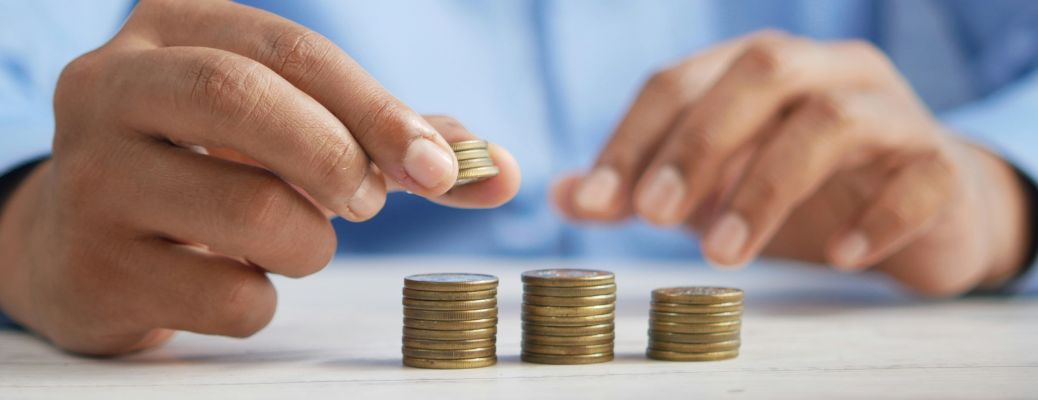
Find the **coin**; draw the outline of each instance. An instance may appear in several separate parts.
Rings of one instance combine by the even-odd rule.
[[[742,290],[733,288],[713,287],[674,287],[657,289],[652,291],[652,301],[661,302],[683,304],[709,304],[739,302],[743,300],[744,295]]]
[[[663,312],[689,314],[710,314],[724,312],[740,311],[744,308],[742,302],[719,303],[708,305],[694,305],[660,302],[651,302],[651,308],[656,311]]]
[[[462,160],[458,162],[458,167],[459,171],[461,171],[473,168],[495,166],[493,160],[486,158],[478,158],[474,159]]]
[[[738,330],[734,331],[710,333],[675,333],[658,331],[651,329],[647,332],[651,340],[662,341],[676,343],[703,344],[736,340],[740,340],[741,335]]]
[[[564,337],[585,336],[594,335],[614,332],[614,325],[612,322],[595,325],[579,326],[556,326],[542,325],[534,323],[523,322],[522,329],[525,334],[551,336],[560,336]]]
[[[408,318],[404,317],[403,322],[405,327],[420,329],[448,331],[459,331],[488,328],[496,326],[497,322],[497,318],[490,318],[474,320],[460,321],[446,321],[428,320]]]
[[[497,331],[496,326],[487,328],[464,330],[437,330],[410,328],[405,326],[403,329],[403,335],[408,338],[435,340],[466,340],[492,338],[496,335]]]
[[[669,313],[654,311],[650,311],[651,318],[657,321],[663,322],[686,323],[704,323],[723,322],[736,321],[740,320],[742,313],[739,311],[732,312],[693,314],[673,313]]]
[[[480,140],[466,140],[455,142],[450,144],[451,149],[455,152],[460,151],[474,149],[484,149],[488,148],[488,142],[484,140]]]
[[[440,291],[418,290],[405,287],[402,292],[405,298],[418,300],[441,301],[455,301],[476,300],[493,299],[496,303],[496,289],[481,290],[475,291],[462,291],[448,292]]]
[[[455,155],[458,161],[473,159],[486,158],[492,158],[487,148],[475,148],[477,149],[472,149],[457,151],[455,151]]]
[[[549,355],[521,352],[521,360],[525,362],[548,364],[569,365],[599,363],[613,360],[614,356],[612,352],[606,353],[582,355]]]
[[[404,280],[405,287],[413,289],[433,291],[445,291],[449,292],[462,291],[476,291],[494,289],[498,286],[498,278],[492,275],[468,273],[435,273],[431,274],[421,274],[408,276]]]
[[[702,353],[733,350],[740,347],[741,341],[737,340],[709,343],[696,344],[684,343],[678,343],[654,340],[650,338],[648,348],[656,350],[689,353]]]
[[[648,349],[647,356],[652,359],[670,361],[715,361],[735,358],[739,355],[739,350],[731,350],[714,352],[700,353],[685,353]]]
[[[610,313],[614,312],[615,308],[614,304],[578,307],[558,307],[523,304],[522,309],[523,312],[531,315],[546,316],[571,317],[592,316]]]
[[[493,298],[473,300],[450,301],[418,300],[405,297],[403,300],[403,305],[411,309],[426,310],[474,310],[492,308],[497,307],[497,299]],[[448,292],[452,294],[457,292]]]
[[[501,172],[497,166],[486,166],[484,167],[477,167],[460,170],[457,175],[457,179],[459,180],[485,179],[496,176]]]
[[[614,304],[617,296],[614,294],[580,297],[536,296],[527,293],[523,295],[523,302],[527,304],[546,306],[554,306],[575,307]]]
[[[521,278],[523,283],[532,286],[567,287],[595,286],[615,283],[614,273],[605,271],[582,269],[542,269],[523,272]]]
[[[552,326],[581,326],[596,325],[606,323],[612,323],[615,316],[613,312],[591,316],[569,317],[555,317],[534,315],[525,312],[521,314],[523,321]]]
[[[604,284],[602,285],[579,287],[549,287],[524,285],[524,293],[537,296],[577,297],[583,297],[616,294],[616,284]]]
[[[405,357],[421,358],[428,359],[441,359],[452,360],[476,358],[490,357],[496,355],[496,347],[476,348],[472,349],[454,350],[439,350],[419,349],[403,347],[402,352]]]
[[[496,318],[498,314],[498,309],[494,308],[471,310],[426,310],[407,308],[405,307],[403,313],[405,317],[423,320],[450,321],[460,321],[477,320],[491,318]]]
[[[727,332],[739,330],[741,326],[741,321],[732,321],[711,323],[693,324],[687,324],[668,322],[662,322],[650,319],[650,323],[651,329],[661,332],[682,333],[708,333]]]
[[[460,350],[493,347],[496,345],[496,338],[490,338],[463,340],[440,340],[418,339],[403,337],[402,342],[404,347],[433,350]]]
[[[524,332],[522,337],[523,343],[539,344],[546,345],[590,345],[612,343],[615,338],[614,332],[596,334],[581,336],[553,336],[532,334]]]
[[[546,345],[524,342],[522,344],[522,352],[529,353],[547,355],[581,355],[607,353],[613,353],[613,342],[603,344],[585,345]]]
[[[427,359],[407,357],[403,357],[403,364],[410,367],[438,369],[452,369],[475,368],[490,366],[496,364],[497,360],[496,356],[490,356],[492,357],[475,358],[455,360],[447,360]]]

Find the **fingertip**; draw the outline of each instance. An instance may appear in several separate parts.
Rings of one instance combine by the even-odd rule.
[[[572,201],[573,197],[573,193],[580,179],[579,175],[575,173],[566,173],[554,181],[551,186],[550,195],[554,206],[559,213],[565,218],[571,221],[579,221],[580,219],[575,209]]]

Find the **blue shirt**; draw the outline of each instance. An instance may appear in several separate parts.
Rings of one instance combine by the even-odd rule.
[[[821,39],[865,38],[885,49],[932,110],[951,127],[984,143],[1033,176],[1038,172],[1038,27],[1038,2],[1023,0],[874,1],[870,0],[710,1],[626,1],[580,0],[558,1],[382,0],[378,1],[258,0],[244,3],[274,12],[318,31],[342,47],[397,96],[420,112],[454,115],[476,133],[511,149],[521,165],[524,181],[518,198],[500,209],[479,211],[447,209],[406,194],[393,195],[381,215],[361,225],[337,221],[342,250],[351,253],[424,253],[460,255],[505,255],[607,257],[679,257],[696,255],[696,244],[684,232],[661,230],[633,222],[608,228],[567,225],[551,208],[547,199],[549,183],[562,171],[588,167],[648,75],[657,69],[726,39],[768,27]],[[6,0],[0,6],[0,157],[0,170],[48,151],[53,128],[51,97],[59,70],[72,58],[102,44],[115,33],[133,4],[124,0],[99,0],[87,2]]]

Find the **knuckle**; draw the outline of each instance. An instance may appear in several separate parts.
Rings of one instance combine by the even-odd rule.
[[[757,209],[768,206],[776,205],[781,203],[785,200],[781,185],[777,179],[769,176],[757,176],[749,177],[735,201],[735,207],[744,211]]]
[[[289,221],[295,207],[293,195],[285,183],[272,174],[264,173],[260,179],[247,192],[243,202],[234,203],[239,210],[239,214],[237,226],[241,227],[241,234],[247,237],[254,237],[272,229],[277,229]]]
[[[369,143],[373,136],[394,136],[411,130],[410,122],[396,116],[403,112],[400,105],[393,101],[385,99],[376,98],[366,109],[369,110],[361,116],[356,124],[357,129],[352,132],[359,142],[364,143]]]
[[[276,293],[270,281],[260,272],[248,271],[233,278],[222,302],[219,306],[222,311],[220,317],[227,325],[227,334],[236,337],[246,337],[254,334],[267,326],[273,317],[276,306]]]
[[[720,150],[716,139],[707,133],[710,130],[699,128],[701,129],[692,129],[684,134],[680,140],[682,149],[684,150],[683,154],[686,154],[686,158],[690,160],[696,160],[707,157],[710,155],[715,154]]]
[[[673,102],[681,102],[687,100],[688,94],[686,88],[690,85],[687,81],[686,76],[680,68],[676,67],[672,67],[659,70],[651,75],[644,86],[643,92],[664,98]]]
[[[284,75],[293,77],[300,89],[306,91],[320,74],[321,70],[325,68],[329,55],[335,47],[316,32],[303,28],[294,26],[278,32],[269,40],[269,51],[274,69]]]
[[[233,56],[212,56],[198,60],[196,65],[190,70],[188,79],[191,83],[190,99],[196,104],[200,104],[214,114],[228,119],[247,120],[253,115],[261,115],[270,109],[262,106],[270,103],[270,99],[264,96],[271,83],[262,78],[261,65]]]
[[[783,45],[784,41],[768,38],[755,40],[750,43],[736,61],[737,68],[745,70],[750,75],[762,80],[771,81],[784,79],[790,74],[792,65],[789,52],[785,51]]]
[[[317,140],[316,149],[308,170],[315,171],[319,186],[327,188],[343,188],[347,198],[354,193],[367,173],[368,163],[367,157],[363,150],[358,145],[342,140],[339,136],[328,134],[330,135],[321,135]]]
[[[54,96],[55,110],[57,114],[65,114],[67,105],[80,103],[84,92],[91,89],[89,85],[98,81],[98,76],[101,72],[100,64],[102,60],[99,52],[95,50],[76,58],[65,66],[59,76]]]
[[[804,106],[811,122],[816,128],[829,128],[828,131],[840,131],[835,128],[844,128],[849,126],[853,123],[853,119],[848,101],[844,97],[832,92],[820,92],[807,95]]]

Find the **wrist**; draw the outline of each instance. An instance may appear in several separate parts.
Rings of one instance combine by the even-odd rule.
[[[4,255],[0,259],[0,310],[14,321],[24,325],[32,326],[28,310],[29,302],[26,265],[29,248],[29,239],[34,225],[40,215],[39,211],[43,202],[41,196],[44,178],[51,165],[50,161],[34,162],[31,169],[27,170],[0,205],[0,254]]]
[[[1029,216],[1031,205],[1024,184],[1013,167],[997,155],[978,146],[969,145],[970,150],[975,156],[977,172],[975,180],[981,201],[979,212],[986,224],[987,229],[978,239],[987,240],[989,253],[987,272],[977,288],[982,289],[1000,288],[1017,276],[1030,258],[1030,235],[1032,235]]]

